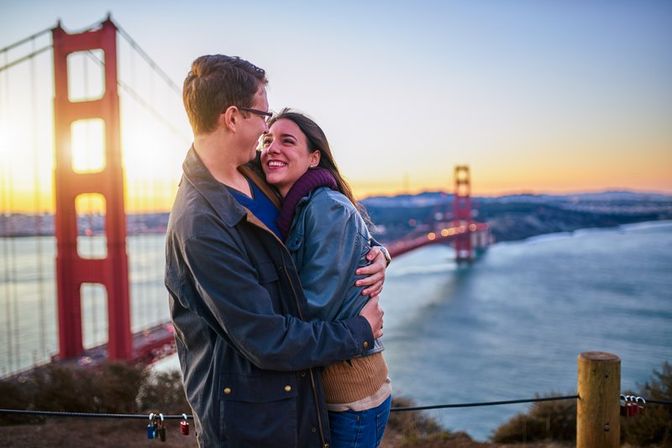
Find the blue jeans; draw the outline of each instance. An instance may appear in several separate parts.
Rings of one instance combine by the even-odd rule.
[[[329,412],[329,419],[331,434],[331,448],[377,448],[380,444],[389,415],[391,406],[391,397],[389,397],[378,407],[362,411]]]

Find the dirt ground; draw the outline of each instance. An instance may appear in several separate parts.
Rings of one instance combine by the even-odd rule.
[[[147,439],[146,422],[142,420],[98,420],[67,418],[50,418],[44,424],[5,426],[0,426],[0,448],[33,448],[74,447],[117,448],[121,447],[136,448],[144,447],[187,448],[197,448],[197,442],[192,430],[188,437],[180,434],[179,421],[173,420],[166,422],[167,435],[166,442]],[[550,444],[500,445],[475,442],[465,435],[464,437],[457,437],[448,441],[417,444],[425,448],[441,448],[445,447],[462,448],[518,447],[533,448],[565,448],[567,445]],[[401,435],[388,431],[385,435],[381,448],[398,448]]]

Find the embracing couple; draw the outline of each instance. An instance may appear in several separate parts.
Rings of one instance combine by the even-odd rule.
[[[166,242],[166,285],[170,294],[170,306],[186,394],[194,414],[198,442],[201,447],[361,447],[378,447],[390,412],[391,390],[387,367],[382,354],[383,312],[378,302],[390,254],[371,237],[363,210],[359,207],[337,166],[323,130],[306,115],[286,109],[275,115],[269,112],[265,70],[237,57],[210,55],[195,59],[184,83],[183,100],[195,138],[183,164],[183,175],[171,213]]]

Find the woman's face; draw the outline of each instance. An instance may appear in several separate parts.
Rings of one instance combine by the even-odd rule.
[[[272,124],[268,132],[262,136],[262,150],[261,157],[262,167],[268,183],[275,186],[284,198],[296,181],[312,166],[317,166],[320,159],[320,150],[309,151],[306,136],[294,122],[288,119],[281,119]]]

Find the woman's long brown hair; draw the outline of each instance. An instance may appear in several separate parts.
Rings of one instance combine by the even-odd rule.
[[[284,108],[279,113],[274,115],[268,122],[269,127],[278,120],[285,119],[289,120],[296,124],[306,137],[309,151],[319,150],[321,156],[318,166],[329,170],[335,178],[337,185],[339,191],[347,197],[360,213],[368,226],[370,223],[369,217],[365,210],[355,199],[350,186],[340,173],[335,161],[326,136],[320,126],[304,114],[295,111],[288,108]]]

